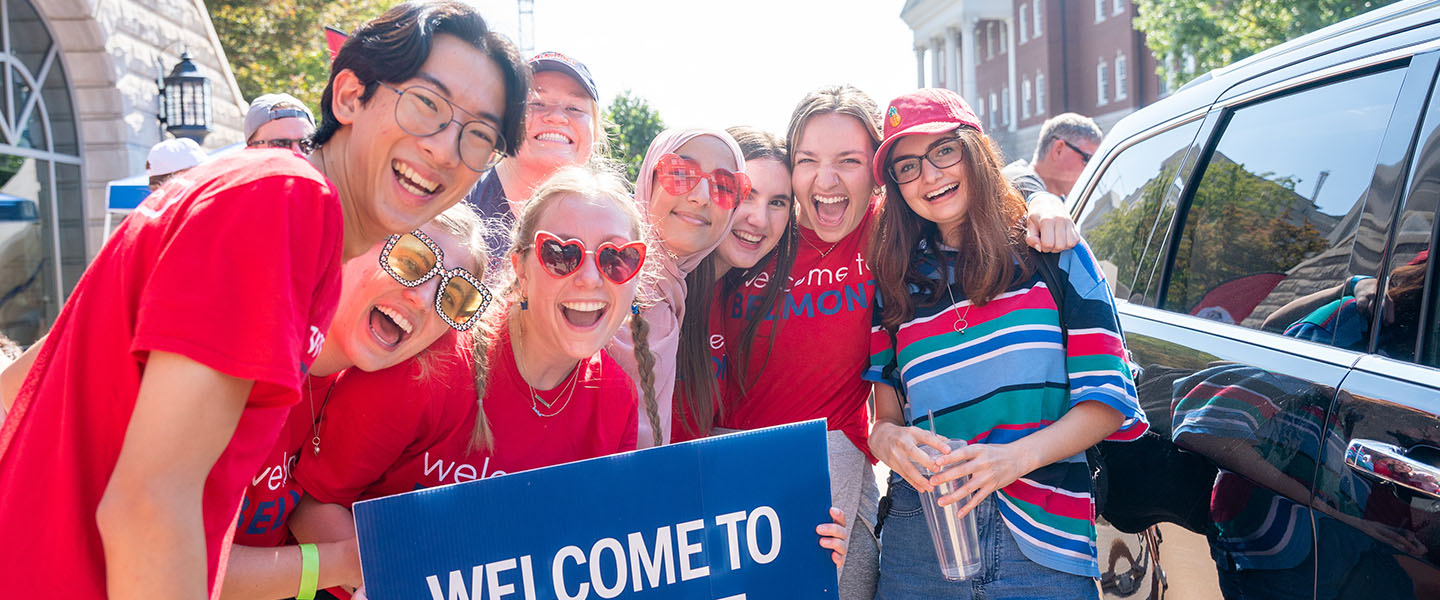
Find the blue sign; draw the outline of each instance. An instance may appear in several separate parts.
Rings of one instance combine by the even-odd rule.
[[[353,507],[367,595],[371,599],[494,600],[567,600],[629,598],[729,600],[798,599],[837,599],[835,568],[828,551],[819,546],[815,527],[831,520],[825,422],[811,421],[578,462],[356,503]]]

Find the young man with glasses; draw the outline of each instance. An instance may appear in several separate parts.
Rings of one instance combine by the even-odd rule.
[[[309,139],[316,129],[312,113],[303,103],[288,94],[262,94],[251,102],[244,121],[244,131],[247,148],[288,148],[300,154],[307,154],[314,148]]]
[[[1028,163],[1022,159],[1011,163],[1001,171],[1026,197],[1037,191],[1046,191],[1062,197],[1068,194],[1102,140],[1103,134],[1099,126],[1090,118],[1074,113],[1064,113],[1047,120],[1041,127],[1039,138],[1032,162]]]
[[[519,146],[529,73],[510,41],[490,31],[473,6],[433,0],[402,4],[357,30],[333,63],[314,151],[306,158],[290,152],[246,151],[201,165],[176,177],[123,222],[81,278],[42,344],[0,433],[0,537],[0,577],[8,597],[203,598],[214,592],[243,491],[259,468],[314,361],[336,307],[342,260],[362,254],[392,235],[410,232],[462,199],[494,157]],[[279,556],[310,574],[316,569],[314,553]],[[422,89],[438,100],[418,113],[404,101]]]

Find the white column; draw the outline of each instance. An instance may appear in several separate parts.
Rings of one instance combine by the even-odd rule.
[[[978,25],[977,18],[966,18],[962,30],[962,68],[963,72],[962,81],[962,96],[971,102],[979,102],[977,79],[977,60],[979,55],[976,42],[976,32]]]
[[[1018,99],[1020,92],[1018,84],[1016,52],[1017,40],[1016,24],[1014,18],[1008,18],[1004,20],[1008,32],[1007,39],[1008,75],[1010,93],[1008,110],[1011,116],[1009,130],[1015,132],[1018,128],[1018,123],[1020,119],[1020,114],[1018,108]]]
[[[917,87],[922,88],[926,87],[925,82],[925,59],[926,47],[922,45],[917,45],[914,49],[916,58],[917,78]]]
[[[955,37],[953,29],[947,29],[944,34],[944,44],[946,81],[944,87],[956,91],[960,89],[960,71],[959,67],[960,57],[960,52]]]
[[[941,40],[936,39],[932,39],[930,44],[931,52],[931,73],[930,86],[935,87],[941,87],[944,85],[943,76],[944,54],[942,50],[943,46]]]

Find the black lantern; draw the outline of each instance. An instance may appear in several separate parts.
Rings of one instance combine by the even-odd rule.
[[[211,81],[201,74],[187,51],[182,54],[180,61],[163,81],[160,87],[161,96],[159,120],[172,135],[192,139],[201,144],[209,132],[212,115],[211,98]]]

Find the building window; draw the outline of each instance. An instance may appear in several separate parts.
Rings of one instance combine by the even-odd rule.
[[[1022,92],[1021,115],[1022,119],[1029,119],[1032,114],[1031,108],[1032,96],[1032,91],[1030,79],[1025,78],[1022,83]]]
[[[997,38],[995,25],[994,21],[988,21],[986,27],[987,58],[993,58],[996,53],[996,44]]]
[[[1116,15],[1121,15],[1125,10],[1125,0],[1113,0],[1113,13]]]
[[[1094,22],[1099,23],[1105,21],[1106,9],[1106,0],[1094,0],[1095,17]]]
[[[1109,81],[1108,64],[1102,59],[1097,66],[1096,76],[1097,78],[1097,106],[1102,106],[1108,103],[1108,96],[1107,96]]]
[[[1044,74],[1037,71],[1035,82],[1035,114],[1040,115],[1046,114],[1046,95],[1045,78]]]
[[[1003,125],[1008,126],[1011,124],[1012,115],[1011,102],[1011,97],[1009,88],[1005,86],[1002,90],[1001,100],[1002,102],[1001,108]]]
[[[1127,59],[1123,53],[1117,53],[1115,64],[1115,92],[1114,96],[1116,100],[1122,100],[1128,97],[1128,78]]]
[[[1033,11],[1033,20],[1032,38],[1037,38],[1041,36],[1043,32],[1043,14],[1042,5],[1044,0],[1034,0],[1032,7]]]
[[[63,66],[59,36],[53,35],[41,13],[27,0],[10,0],[0,16],[0,63],[7,64],[5,77],[14,83],[12,101],[0,103],[0,122],[9,124],[0,140],[0,292],[0,330],[23,346],[33,343],[50,328],[86,266],[85,180],[81,178],[82,159],[77,132],[82,124],[71,96],[71,83]],[[42,0],[38,6],[48,7],[50,0]]]
[[[1005,54],[1007,51],[1009,43],[1009,32],[1008,25],[1002,21],[998,26],[999,32],[999,54]]]
[[[990,105],[988,113],[988,127],[993,129],[997,127],[996,119],[995,115],[997,111],[998,107],[997,95],[992,92],[989,95],[989,103]]]
[[[1023,44],[1027,42],[1029,38],[1028,29],[1028,5],[1022,4],[1018,10],[1019,26],[1019,43]]]

